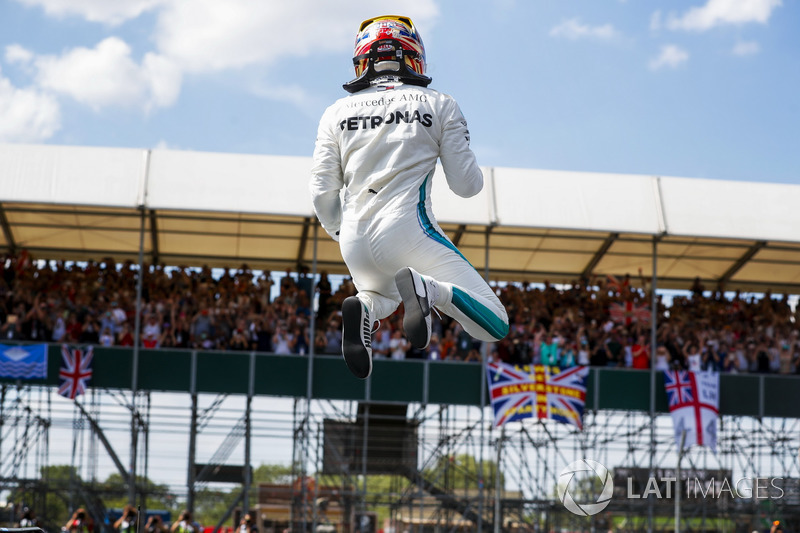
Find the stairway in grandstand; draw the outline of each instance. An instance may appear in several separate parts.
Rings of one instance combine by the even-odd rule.
[[[493,528],[491,518],[485,515],[481,516],[476,505],[477,500],[469,498],[457,496],[451,492],[440,487],[425,477],[419,470],[413,469],[407,469],[405,472],[405,477],[416,486],[419,487],[437,500],[441,508],[451,510],[460,514],[466,519],[477,525],[482,522],[483,530],[489,530]]]

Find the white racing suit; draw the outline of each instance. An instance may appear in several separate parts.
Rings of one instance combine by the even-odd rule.
[[[455,100],[435,90],[394,82],[383,82],[338,100],[322,115],[316,141],[310,189],[316,214],[323,227],[340,245],[342,255],[349,269],[360,300],[367,306],[373,319],[381,319],[390,315],[402,302],[393,277],[400,268],[411,267],[424,276],[435,279],[444,293],[436,308],[459,321],[471,336],[486,341],[500,340],[508,333],[508,319],[505,309],[494,292],[442,231],[431,212],[430,192],[436,161],[440,159],[450,189],[462,197],[475,196],[483,187],[483,176],[469,145],[469,133],[466,122]]]

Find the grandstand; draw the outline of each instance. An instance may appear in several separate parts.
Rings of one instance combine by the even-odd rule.
[[[72,417],[72,463],[90,474],[104,465],[130,479],[132,474],[158,480],[158,473],[147,470],[155,428],[183,424],[187,453],[182,452],[186,502],[193,509],[198,489],[218,484],[241,491],[226,517],[239,508],[256,508],[263,530],[332,528],[347,532],[376,509],[399,530],[522,530],[587,529],[607,518],[575,517],[561,507],[553,491],[560,470],[575,459],[590,457],[616,469],[674,468],[676,459],[672,430],[655,373],[593,368],[583,432],[548,422],[494,429],[487,413],[483,371],[478,366],[445,362],[377,361],[373,378],[362,383],[352,378],[336,357],[310,357],[141,349],[97,348],[91,396],[76,413],[52,399],[59,366],[59,347],[50,346],[48,379],[21,387],[6,379],[3,385],[2,488],[28,487],[44,500],[50,490],[36,475],[37,468],[57,463],[48,436],[52,428]],[[479,196],[459,201],[434,188],[433,205],[441,225],[474,266],[491,280],[565,283],[640,272],[653,288],[688,289],[698,277],[708,287],[747,291],[798,294],[800,290],[800,186],[497,168],[484,168],[487,184]],[[155,264],[289,270],[308,264],[312,272],[346,273],[338,248],[316,225],[306,190],[310,159],[152,150],[0,145],[0,248],[15,255],[24,250],[36,259],[80,261],[110,257],[140,265]],[[791,376],[722,376],[720,453],[693,450],[687,468],[701,476],[718,470],[743,479],[782,475],[789,487],[799,479],[800,391]],[[685,528],[751,530],[775,515],[797,528],[800,503],[792,499],[719,501],[705,498],[685,503]],[[260,447],[290,446],[294,480],[315,479],[314,483],[287,484],[283,499],[275,486],[251,493],[250,467],[265,457]],[[631,530],[671,528],[672,507],[650,499],[621,499],[608,507],[615,525]],[[215,428],[217,451],[205,455],[197,449],[205,428]],[[368,490],[365,474],[392,476],[382,493]],[[461,455],[479,458],[477,473],[450,459]],[[102,516],[100,489],[82,496]],[[328,498],[331,523],[326,523],[318,498]],[[166,408],[164,398],[181,397],[182,408]],[[140,498],[143,488],[128,484],[130,497]],[[284,507],[270,519],[268,505]]]

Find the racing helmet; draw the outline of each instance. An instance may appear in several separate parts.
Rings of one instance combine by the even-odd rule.
[[[356,92],[369,86],[369,82],[379,77],[390,76],[398,78],[407,83],[426,86],[432,81],[425,75],[426,65],[424,44],[412,21],[409,17],[389,15],[368,19],[362,22],[356,37],[353,60],[356,78],[343,86],[348,92]]]

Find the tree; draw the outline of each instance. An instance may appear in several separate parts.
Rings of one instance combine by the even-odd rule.
[[[240,484],[230,489],[201,489],[195,493],[195,517],[202,525],[216,525],[222,518],[234,500],[239,497],[243,488]],[[292,465],[271,464],[262,464],[253,470],[250,497],[251,505],[258,501],[258,483],[292,484]]]
[[[476,490],[480,489],[479,478],[479,463],[476,458],[468,454],[458,454],[460,455],[440,456],[433,467],[424,470],[423,474],[426,480],[446,490],[450,489],[457,490]],[[496,462],[484,459],[482,472],[483,490],[494,490],[496,482]],[[500,487],[505,487],[505,476],[501,471],[500,476]]]
[[[175,515],[180,509],[174,494],[169,489],[168,485],[155,483],[148,478],[139,476],[136,482],[137,492],[146,494],[146,500],[142,507],[147,510],[165,510]],[[111,473],[98,489],[104,493],[104,501],[106,509],[122,509],[128,502],[128,490],[127,485],[120,473]]]
[[[84,492],[75,488],[83,488],[84,483],[74,466],[67,465],[44,466],[40,470],[40,481],[34,485],[28,484],[12,490],[8,497],[8,501],[13,502],[20,507],[25,506],[30,507],[35,513],[42,526],[47,530],[59,530],[69,517],[72,509],[82,506],[86,506],[86,502],[77,495]]]

